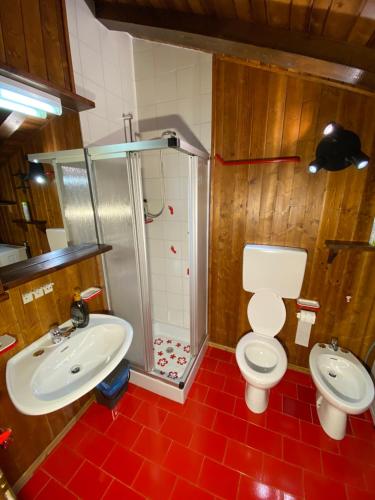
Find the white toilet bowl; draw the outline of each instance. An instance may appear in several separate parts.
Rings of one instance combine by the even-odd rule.
[[[328,344],[319,343],[314,345],[310,353],[309,362],[312,377],[317,390],[316,404],[319,420],[324,431],[333,439],[340,440],[344,438],[346,431],[347,414],[360,414],[369,408],[374,398],[374,384],[371,378],[361,363],[350,351],[340,348],[336,351]]]
[[[242,375],[246,381],[245,398],[248,408],[255,413],[261,413],[265,411],[268,405],[269,395],[270,389],[276,385],[284,375],[287,368],[287,359],[286,354],[282,346],[278,340],[274,338],[250,332],[242,337],[238,343],[236,349],[236,360]]]
[[[297,298],[301,289],[306,263],[307,254],[305,250],[285,247],[261,245],[246,245],[243,254],[243,289],[253,293],[248,305],[247,310],[248,319],[253,331],[243,336],[239,341],[236,347],[236,360],[243,377],[246,381],[245,400],[249,409],[255,413],[261,413],[265,411],[268,405],[269,391],[281,380],[287,368],[287,357],[282,345],[274,338],[284,326],[286,318],[286,309],[282,298]]]

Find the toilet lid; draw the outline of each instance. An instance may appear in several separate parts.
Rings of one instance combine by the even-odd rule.
[[[259,291],[253,295],[249,302],[247,310],[249,323],[255,333],[272,337],[276,336],[284,325],[286,317],[286,311],[284,303],[280,296],[270,291]]]

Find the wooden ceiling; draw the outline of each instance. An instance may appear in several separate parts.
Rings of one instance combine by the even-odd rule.
[[[292,31],[298,31],[369,47],[375,47],[375,0],[369,0],[103,0],[107,3],[120,3],[129,5],[204,15],[221,19],[237,19],[253,23],[257,23],[285,29]]]
[[[259,62],[266,65],[278,66],[290,71],[343,83],[371,93],[375,92],[375,0],[86,0],[91,6],[97,18],[110,29],[127,31],[134,36],[150,40],[174,44]]]

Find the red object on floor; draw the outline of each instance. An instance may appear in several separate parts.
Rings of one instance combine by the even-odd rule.
[[[128,392],[113,413],[93,402],[86,412],[37,470],[18,495],[19,500],[76,499],[135,500],[139,499],[188,500],[296,499],[313,500],[367,500],[375,498],[375,432],[369,412],[349,418],[348,435],[340,442],[332,440],[323,431],[317,421],[315,405],[315,391],[310,375],[289,369],[283,379],[271,392],[269,407],[265,413],[257,415],[248,410],[241,394],[244,384],[232,353],[209,347],[186,403],[181,405],[130,384]]]

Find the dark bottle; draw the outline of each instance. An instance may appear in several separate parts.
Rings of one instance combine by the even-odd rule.
[[[89,309],[87,304],[82,300],[81,296],[81,292],[79,288],[75,288],[74,293],[73,301],[71,307],[71,316],[72,322],[75,327],[82,328],[88,325],[89,321]]]
[[[23,243],[23,247],[24,246],[27,257],[27,258],[31,258],[32,257],[30,245],[29,246],[28,241],[25,240]]]

